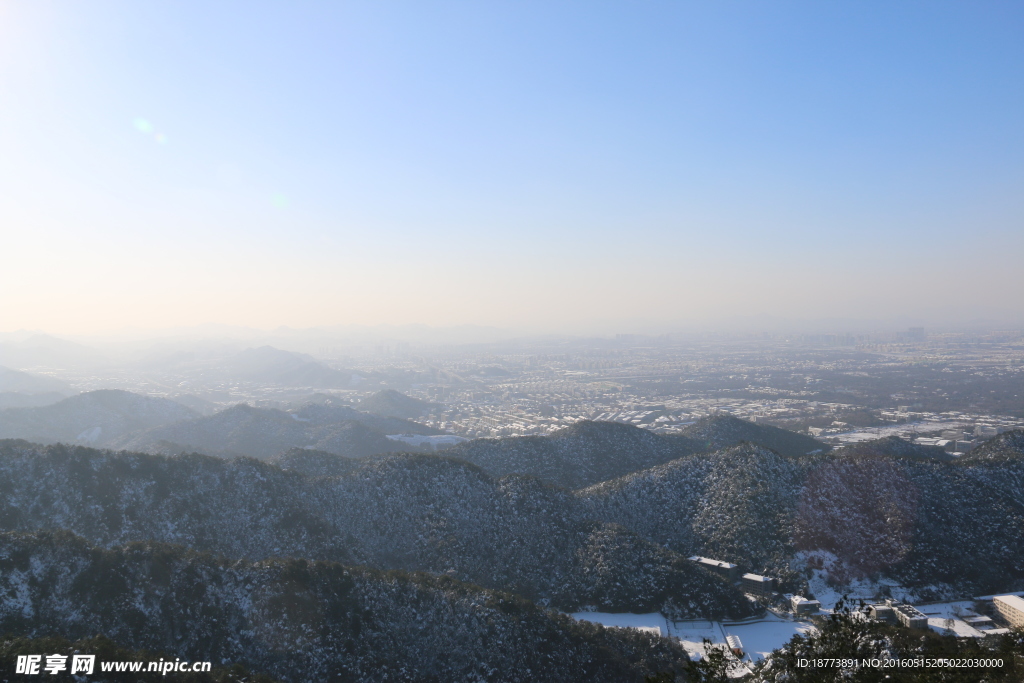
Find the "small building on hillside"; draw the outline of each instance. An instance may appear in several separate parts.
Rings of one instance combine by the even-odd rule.
[[[820,602],[816,600],[810,600],[799,595],[795,595],[791,597],[790,601],[794,614],[800,615],[817,614],[820,609]]]
[[[735,635],[727,635],[726,640],[727,644],[731,652],[737,657],[741,658],[744,656],[743,645],[739,637]]]
[[[691,556],[689,560],[696,563],[700,566],[715,572],[721,575],[731,581],[735,581],[738,577],[739,573],[738,565],[727,562],[699,556]]]
[[[769,577],[748,573],[741,576],[741,588],[746,592],[760,596],[769,596],[774,592],[776,585],[776,579]]]
[[[928,629],[928,617],[911,605],[899,602],[892,599],[886,599],[884,603],[867,605],[866,610],[868,618],[893,624],[899,624],[911,628]]]
[[[867,614],[868,618],[877,621],[893,624],[897,623],[894,611],[889,605],[883,604],[871,604],[866,606]]]
[[[980,630],[986,630],[994,627],[994,623],[990,616],[969,616],[962,619],[973,628]]]
[[[917,628],[924,629],[928,628],[928,620],[927,616],[912,606],[908,604],[887,600],[887,602],[892,609],[898,623],[910,628]]]

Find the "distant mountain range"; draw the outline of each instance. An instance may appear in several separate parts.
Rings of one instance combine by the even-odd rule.
[[[264,384],[321,388],[346,388],[358,386],[363,376],[353,371],[333,369],[305,354],[282,350],[267,346],[247,349],[220,361],[217,367],[217,371],[238,379]]]
[[[61,380],[41,375],[27,373],[0,366],[0,393],[15,393],[30,394],[61,393],[68,396],[76,392],[68,384]]]
[[[60,401],[67,397],[65,393],[52,392],[33,394],[26,394],[18,392],[0,392],[0,410],[11,408],[28,408],[41,407],[51,405]]]
[[[0,342],[0,365],[19,369],[43,367],[63,368],[96,366],[109,361],[101,352],[84,345],[43,334],[36,334],[17,341],[11,340]]]
[[[355,419],[338,419],[314,421],[320,407],[314,405],[311,410],[288,413],[280,410],[257,408],[242,404],[208,416],[157,427],[113,441],[111,447],[142,452],[173,454],[192,451],[225,457],[246,456],[267,459],[296,447],[307,447],[349,457],[363,457],[374,454],[408,450],[405,444],[385,438],[385,433]],[[402,429],[407,426],[393,425]]]
[[[345,456],[360,457],[380,453],[414,450],[408,445],[385,438],[389,434],[440,435],[439,430],[405,420],[368,414],[348,407],[309,404],[291,412],[240,405],[209,415],[202,415],[174,400],[145,396],[118,390],[99,390],[67,398],[51,405],[0,410],[0,438],[21,438],[40,443],[79,443],[155,453],[176,453],[194,451],[229,457],[241,455],[268,458],[296,447],[314,448]]]
[[[123,435],[158,426],[198,417],[197,413],[182,405],[168,399],[143,396],[121,390],[100,390],[73,396],[53,404],[40,407],[9,408],[0,411],[0,438],[22,438],[42,443],[56,442],[110,444]]]
[[[71,386],[60,380],[50,377],[23,372],[0,366],[0,410],[15,407],[39,407],[55,403],[75,393]]]
[[[438,434],[442,432],[419,424],[395,418],[382,418],[345,407],[308,404],[297,411],[287,412],[275,409],[257,408],[242,404],[204,417],[161,426],[123,437],[111,443],[112,447],[143,452],[172,454],[193,451],[226,457],[245,456],[267,459],[294,448],[309,448],[348,457],[364,457],[375,454],[414,450],[406,444],[386,438],[387,434]]]

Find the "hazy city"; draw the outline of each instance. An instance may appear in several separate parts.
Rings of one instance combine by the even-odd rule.
[[[1024,683],[1024,33],[1024,7],[1014,2],[561,3],[364,0],[273,2],[0,1],[0,681],[244,683],[1002,683]]]
[[[320,372],[282,384],[225,376],[221,363],[247,348],[240,340],[164,341],[140,343],[129,366],[111,364],[119,354],[86,347],[49,351],[46,337],[6,342],[9,352],[38,363],[26,369],[64,381],[77,392],[112,388],[178,400],[207,414],[238,404],[287,410],[310,400],[332,400],[357,407],[365,397],[389,388],[421,400],[427,406],[417,422],[463,438],[545,435],[582,420],[623,422],[659,433],[672,433],[706,416],[726,414],[815,436],[830,444],[839,445],[893,435],[962,453],[979,440],[1024,425],[1024,333],[1017,331],[934,332],[913,328],[880,334],[715,335],[709,339],[621,334],[606,338],[511,339],[504,342],[415,346],[408,341],[386,338],[345,348],[342,341],[325,342],[323,332],[276,343],[312,350],[310,354],[263,345],[262,375],[311,362]],[[5,393],[3,407],[55,402],[64,396],[58,392],[31,397]]]

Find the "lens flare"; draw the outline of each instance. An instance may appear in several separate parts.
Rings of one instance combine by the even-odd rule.
[[[276,193],[272,195],[271,200],[272,205],[277,208],[285,208],[289,205],[289,201],[286,195],[280,193]]]
[[[136,117],[133,122],[133,127],[138,131],[148,136],[152,136],[153,139],[157,144],[164,145],[168,143],[168,138],[166,134],[161,132],[157,132],[154,125],[148,120],[142,117]]]

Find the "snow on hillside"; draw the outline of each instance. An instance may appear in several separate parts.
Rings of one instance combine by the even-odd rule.
[[[699,621],[672,621],[657,613],[648,614],[591,612],[584,611],[571,614],[574,619],[598,623],[606,627],[613,627],[643,630],[659,629],[663,636],[679,640],[688,653],[705,655],[705,639],[716,645],[726,645],[728,636],[738,636],[750,661],[756,663],[787,643],[795,635],[809,636],[817,630],[810,621],[789,619],[770,613],[764,617],[743,622]]]

